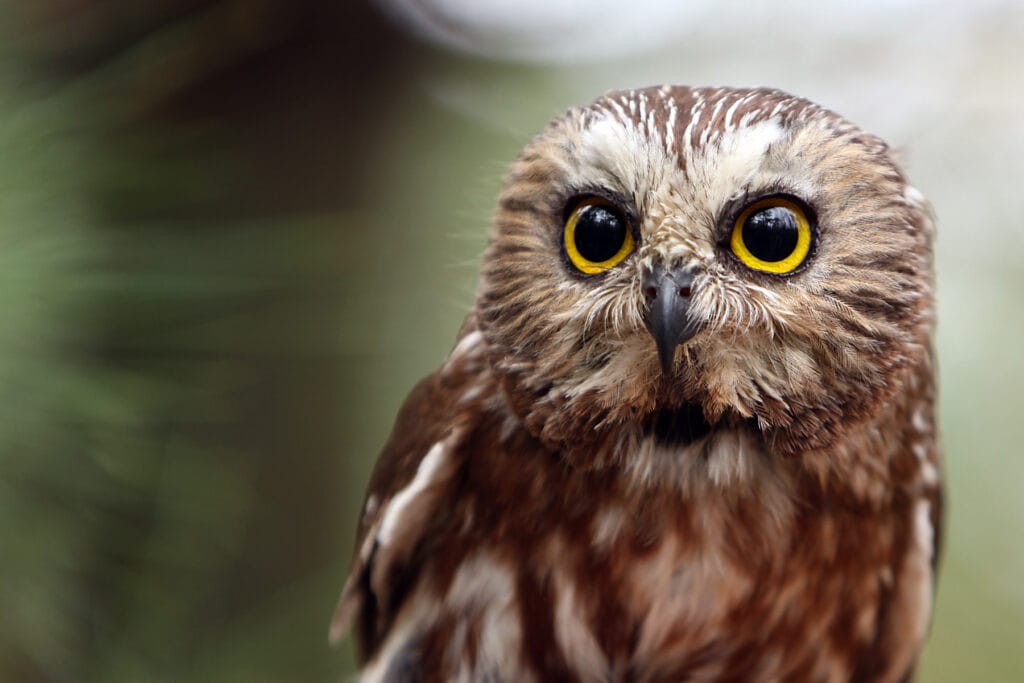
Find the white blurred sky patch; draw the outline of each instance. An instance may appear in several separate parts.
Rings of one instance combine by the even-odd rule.
[[[890,34],[935,13],[953,16],[971,15],[1011,4],[1008,0],[985,0],[936,3],[925,0],[860,0],[852,2],[802,0],[787,2],[735,2],[709,0],[378,0],[378,4],[397,20],[429,40],[454,49],[493,59],[549,64],[597,61],[636,55],[660,49],[693,33],[711,31],[740,37],[761,31],[791,31],[813,40],[838,35]]]
[[[490,0],[378,0],[394,17],[426,38],[445,46],[489,58],[541,63],[588,61],[644,52],[659,47],[695,24],[711,3],[707,0],[695,2],[673,2],[669,0],[635,0],[631,2],[611,0]]]

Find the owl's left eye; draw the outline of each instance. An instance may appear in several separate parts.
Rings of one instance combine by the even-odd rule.
[[[606,200],[594,197],[582,199],[574,208],[566,221],[563,238],[565,251],[572,265],[585,274],[598,274],[618,265],[634,250],[635,246],[629,224],[619,208]]]
[[[759,200],[746,207],[736,220],[731,234],[730,247],[737,258],[751,269],[786,276],[796,271],[806,260],[810,252],[812,237],[811,222],[805,209],[798,203],[786,197],[774,196]]]

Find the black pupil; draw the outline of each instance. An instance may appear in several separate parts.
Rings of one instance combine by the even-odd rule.
[[[797,218],[792,210],[781,206],[758,209],[747,217],[742,230],[743,241],[750,253],[764,262],[775,262],[783,260],[792,254],[798,244],[799,230]]]
[[[587,260],[599,263],[609,260],[618,253],[626,239],[627,226],[622,217],[609,207],[601,205],[590,205],[580,209],[574,232],[574,240],[577,251]]]

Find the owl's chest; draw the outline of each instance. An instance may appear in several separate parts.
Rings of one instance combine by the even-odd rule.
[[[866,543],[877,530],[853,520],[794,518],[788,529],[754,523],[759,539],[749,529],[731,530],[709,523],[705,530],[692,535],[669,533],[646,554],[623,553],[619,571],[609,573],[603,587],[589,592],[590,601],[579,613],[590,611],[590,623],[610,655],[611,669],[626,667],[642,680],[677,680],[700,671],[714,672],[716,680],[847,680],[860,650],[873,637],[886,582],[892,583],[887,549],[873,548]],[[601,602],[611,596],[618,602],[619,622],[600,620]],[[842,526],[847,539],[835,536]],[[736,517],[733,524],[753,523]],[[563,625],[566,638],[571,630]]]
[[[535,667],[554,671],[564,667],[582,680],[677,680],[705,671],[711,680],[779,680],[799,674],[801,680],[846,680],[859,650],[873,633],[890,560],[891,530],[885,519],[855,511],[807,508],[785,473],[766,470],[764,462],[733,463],[732,484],[741,476],[750,478],[740,490],[721,487],[709,475],[726,471],[724,459],[748,451],[723,447],[706,450],[688,488],[653,488],[639,494],[613,477],[581,477],[561,467],[542,472],[530,463],[489,477],[490,485],[474,486],[452,519],[466,543],[437,550],[440,557],[461,558],[448,586],[448,604],[456,604],[477,628],[502,624],[517,635],[512,642]]]
[[[861,653],[873,637],[886,587],[892,583],[885,530],[875,544],[866,542],[881,531],[850,514],[813,516],[795,513],[784,521],[758,519],[752,512],[727,507],[716,511],[691,509],[663,527],[654,538],[645,535],[649,530],[617,518],[623,513],[606,509],[597,514],[590,536],[547,535],[530,558],[530,578],[519,583],[520,598],[526,601],[523,617],[524,648],[543,652],[542,659],[562,659],[585,680],[681,681],[702,673],[710,680],[776,681],[781,680],[848,680]],[[540,640],[530,634],[550,633],[554,638]]]

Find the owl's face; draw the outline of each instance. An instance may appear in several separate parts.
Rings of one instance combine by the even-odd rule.
[[[889,156],[885,144],[817,105],[773,90],[664,88],[608,94],[588,107],[569,111],[527,146],[513,167],[500,204],[478,296],[480,325],[512,403],[536,435],[567,452],[593,452],[596,444],[640,437],[684,416],[690,440],[720,425],[748,424],[779,452],[829,444],[848,425],[874,410],[904,382],[901,370],[927,343],[931,321],[930,224],[924,202]]]

